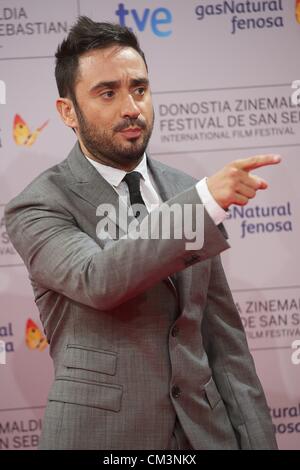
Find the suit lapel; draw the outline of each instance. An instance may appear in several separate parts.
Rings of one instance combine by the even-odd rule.
[[[150,159],[147,155],[147,166],[150,171],[154,181],[160,194],[162,201],[166,201],[175,196],[187,188],[183,188],[178,180],[177,181],[173,178],[171,178],[169,172],[157,161]]]
[[[118,236],[120,237],[126,234],[126,231],[120,226],[118,214],[115,213],[116,209],[118,212],[119,205],[123,206],[124,210],[127,211],[127,206],[120,200],[119,196],[112,186],[106,181],[87,159],[83,154],[81,150],[78,142],[77,142],[71,152],[67,160],[71,171],[75,178],[69,185],[70,190],[91,204],[97,209],[101,204],[105,205],[110,204],[113,212],[108,212],[107,216],[118,228]],[[128,216],[128,224],[135,220],[134,217]]]

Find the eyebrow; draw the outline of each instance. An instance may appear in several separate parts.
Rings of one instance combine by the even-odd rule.
[[[117,80],[113,81],[103,81],[99,82],[90,89],[90,93],[94,93],[100,89],[108,88],[112,89],[116,89],[120,87],[121,86],[121,82],[120,80]],[[140,85],[148,86],[149,82],[148,78],[141,77],[141,78],[130,79],[130,86],[142,86]]]

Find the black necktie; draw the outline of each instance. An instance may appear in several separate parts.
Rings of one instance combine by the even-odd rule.
[[[147,214],[148,216],[148,212],[140,190],[140,181],[142,176],[139,172],[133,171],[134,172],[127,173],[123,179],[127,184],[129,191],[130,197],[130,201],[133,211],[135,217],[136,217],[140,223]],[[176,273],[172,274],[174,275],[169,276],[173,283],[176,290],[177,290],[176,283],[177,285],[176,278]],[[139,208],[133,206],[137,205],[135,204],[139,204]]]
[[[141,194],[140,187],[140,181],[142,176],[139,172],[133,171],[134,172],[127,173],[123,179],[127,184],[129,190],[130,200],[131,205],[133,210],[134,216],[141,222],[148,213],[145,203]],[[140,207],[138,208],[134,206],[138,204]]]

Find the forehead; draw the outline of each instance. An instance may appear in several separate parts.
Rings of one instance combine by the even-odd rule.
[[[147,77],[147,72],[145,64],[139,53],[134,49],[130,47],[113,46],[103,49],[98,49],[89,51],[83,54],[79,59],[79,65],[77,83],[83,82],[88,85],[99,79],[104,81],[119,80],[126,78]]]

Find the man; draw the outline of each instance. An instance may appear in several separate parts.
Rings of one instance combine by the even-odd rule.
[[[245,335],[222,269],[219,253],[229,247],[222,224],[231,203],[243,205],[268,183],[250,174],[250,170],[280,161],[278,156],[264,155],[233,162],[214,175],[199,182],[189,176],[150,159],[145,150],[152,132],[154,117],[145,59],[134,34],[125,28],[81,17],[58,49],[56,56],[56,78],[60,96],[57,108],[65,124],[75,131],[79,140],[66,160],[43,173],[6,207],[7,232],[27,267],[55,366],[55,380],[50,392],[44,420],[40,449],[275,449],[276,445],[266,401],[249,352]],[[197,211],[204,203],[203,246],[192,250],[187,248],[188,234],[184,231],[181,237],[145,237],[148,221],[153,214],[164,214],[165,208],[190,206],[193,227],[196,223]],[[127,236],[119,219],[115,220],[117,237],[100,236],[97,229],[99,209],[108,203],[115,209],[124,199],[133,205],[139,203],[139,213],[130,214],[140,229],[140,237]],[[183,222],[175,211],[168,223],[172,235]]]

